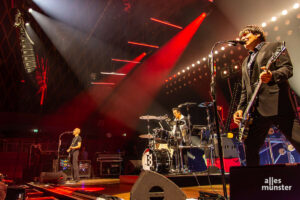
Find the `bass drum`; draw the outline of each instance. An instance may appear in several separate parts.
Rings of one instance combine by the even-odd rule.
[[[170,152],[166,149],[158,149],[152,150],[150,149],[146,149],[143,154],[142,161],[142,165],[144,170],[148,170],[155,171],[159,173],[168,173],[170,169],[171,165],[171,163]]]

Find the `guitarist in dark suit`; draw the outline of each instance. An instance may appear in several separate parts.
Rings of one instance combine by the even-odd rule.
[[[72,173],[72,177],[75,182],[78,182],[79,180],[79,174],[78,161],[79,151],[81,147],[81,144],[82,140],[80,136],[79,135],[81,131],[79,128],[75,128],[73,131],[73,133],[74,137],[70,146],[67,150],[67,151],[70,155],[71,167],[72,167],[71,169]]]
[[[276,125],[286,137],[300,153],[300,125],[295,111],[296,107],[292,97],[288,80],[293,74],[293,67],[288,52],[285,50],[278,58],[275,62],[271,64],[269,70],[266,70],[266,65],[274,52],[281,48],[281,42],[266,42],[264,32],[261,28],[255,25],[248,25],[239,34],[241,40],[245,42],[244,47],[249,50],[249,54],[244,61],[242,65],[242,89],[241,98],[237,110],[234,114],[234,122],[238,124],[240,123],[244,112],[255,88],[255,84],[260,79],[262,83],[255,101],[251,109],[252,111],[252,122],[249,127],[248,137],[244,140],[247,165],[250,166],[259,165],[259,148],[263,145],[269,129],[272,124]]]

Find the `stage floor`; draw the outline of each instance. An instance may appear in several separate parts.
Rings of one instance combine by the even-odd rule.
[[[86,199],[93,199],[99,194],[109,195],[121,198],[125,200],[130,200],[130,193],[133,183],[125,183],[120,180],[125,178],[123,177],[120,179],[107,178],[95,179],[88,179],[82,180],[77,183],[73,183],[67,182],[62,185],[54,185],[34,183],[28,183],[28,185],[40,191],[42,191],[46,194],[54,196],[58,199],[75,199],[79,200]],[[210,185],[202,184],[200,180],[199,185],[187,187],[180,187],[181,190],[186,194],[187,198],[198,199],[199,195],[199,191],[203,192],[212,193],[223,195],[223,185],[219,184]],[[227,184],[227,191],[229,194],[229,184]],[[132,176],[128,178],[136,179],[137,177]],[[83,195],[84,191],[87,193]],[[187,176],[182,178],[188,178]]]

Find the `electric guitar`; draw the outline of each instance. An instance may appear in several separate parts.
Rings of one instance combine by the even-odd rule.
[[[255,101],[257,97],[257,95],[262,84],[262,82],[260,78],[259,80],[256,84],[255,90],[254,91],[243,114],[243,116],[239,125],[239,133],[238,140],[241,142],[245,140],[246,139],[248,135],[249,127],[252,123],[253,121],[253,117],[251,116],[251,112],[250,112]],[[268,61],[266,65],[266,71],[270,69],[269,68],[273,62],[275,62],[280,55],[286,50],[285,43],[283,40],[281,47],[281,49],[275,51],[275,52],[272,56]]]

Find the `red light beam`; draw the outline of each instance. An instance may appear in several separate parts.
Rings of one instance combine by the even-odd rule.
[[[104,110],[108,116],[120,122],[129,127],[134,128],[139,119],[139,116],[143,114],[155,97],[157,93],[163,84],[165,79],[180,57],[203,21],[207,13],[203,13],[181,31],[157,52],[147,60],[126,79],[122,83],[119,87],[118,90],[113,93],[110,99],[105,106]]]

